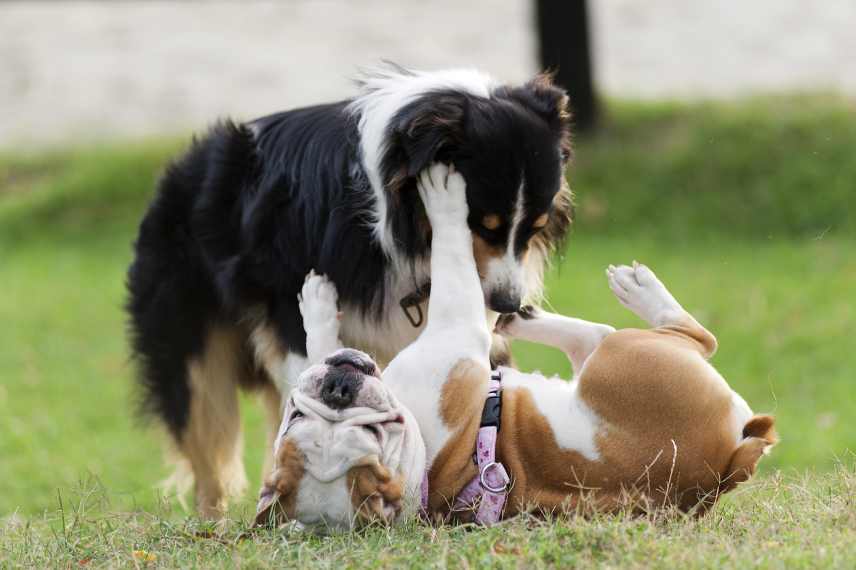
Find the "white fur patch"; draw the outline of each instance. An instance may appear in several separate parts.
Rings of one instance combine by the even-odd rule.
[[[363,84],[363,92],[347,107],[347,111],[359,117],[360,144],[363,164],[373,190],[376,202],[373,213],[374,217],[373,223],[375,236],[387,254],[392,256],[396,249],[393,237],[389,231],[387,219],[387,203],[380,171],[380,163],[387,144],[387,128],[392,117],[402,108],[426,92],[439,89],[455,89],[487,98],[497,83],[488,75],[474,69],[454,69],[425,72],[417,71],[406,72],[390,67],[368,71]]]
[[[546,378],[538,374],[528,374],[509,368],[501,367],[504,388],[524,389],[529,391],[537,408],[551,427],[558,445],[563,449],[576,451],[592,462],[601,458],[595,439],[600,422],[599,417],[578,397],[578,384],[575,380],[570,382],[557,378]],[[538,442],[529,442],[536,446]]]
[[[332,530],[349,530],[354,517],[354,513],[346,477],[327,483],[319,481],[309,476],[304,476],[299,485],[296,502],[297,519],[303,524],[308,526],[319,525],[326,527]]]
[[[515,256],[514,245],[516,237],[525,214],[524,207],[524,189],[521,183],[515,202],[506,250],[503,256],[499,258],[491,259],[488,263],[483,287],[488,298],[493,291],[505,291],[515,297],[524,298],[527,293],[526,288],[528,281],[522,261]]]
[[[732,390],[732,396],[731,425],[735,435],[735,441],[738,445],[743,439],[743,429],[745,425],[753,415],[752,410],[742,396]]]

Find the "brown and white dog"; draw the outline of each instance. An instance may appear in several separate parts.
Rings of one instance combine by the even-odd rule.
[[[513,480],[503,514],[575,508],[582,500],[600,510],[671,506],[703,514],[720,496],[751,476],[762,454],[777,441],[771,416],[753,414],[745,402],[707,361],[716,349],[716,338],[681,307],[649,268],[635,264],[607,268],[608,284],[620,302],[653,328],[616,330],[612,327],[539,311],[502,321],[500,333],[561,348],[569,357],[578,376],[572,383],[503,368],[501,422],[496,453]],[[257,517],[259,524],[276,517],[348,529],[366,520],[395,521],[416,510],[424,471],[429,481],[428,511],[432,517],[468,518],[466,513],[451,513],[455,498],[478,471],[472,457],[488,386],[490,337],[467,219],[464,179],[450,167],[436,163],[420,176],[419,191],[433,229],[432,290],[426,328],[419,338],[393,359],[382,375],[367,354],[340,347],[335,287],[324,278],[310,273],[305,283],[300,304],[309,340],[309,356],[318,363],[304,373],[287,403],[276,446],[274,470],[263,486]]]

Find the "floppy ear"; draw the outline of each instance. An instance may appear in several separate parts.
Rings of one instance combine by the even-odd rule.
[[[275,466],[272,472],[265,480],[260,494],[254,526],[267,526],[272,523],[278,525],[295,516],[295,504],[298,487],[304,471],[302,454],[291,439],[285,439],[280,446],[275,459]]]
[[[569,96],[565,90],[555,85],[552,73],[545,72],[538,75],[526,84],[524,88],[529,90],[532,96],[535,110],[549,122],[558,125],[563,121],[569,120],[571,116],[569,106]]]
[[[778,442],[778,437],[774,428],[774,417],[769,415],[754,415],[745,425],[743,431],[743,440],[733,453],[725,476],[720,486],[720,492],[724,493],[733,489],[740,483],[747,481],[755,473],[759,460],[770,448]]]
[[[351,500],[358,519],[362,522],[368,522],[377,521],[385,523],[391,523],[402,507],[402,502],[404,491],[403,476],[393,476],[387,468],[379,463],[377,458],[368,458],[362,464],[352,467],[347,474],[347,480],[351,495]]]
[[[425,97],[403,108],[392,120],[390,128],[392,142],[388,152],[399,154],[394,157],[388,156],[387,164],[406,165],[405,169],[391,173],[387,178],[388,187],[392,190],[399,186],[409,177],[414,177],[433,162],[448,160],[451,149],[462,142],[465,117],[468,103],[465,95],[458,93],[449,93]]]
[[[273,482],[266,480],[262,488],[257,506],[256,516],[254,522],[254,526],[276,526],[285,521],[285,513],[280,502],[282,495]]]
[[[570,137],[571,115],[568,95],[565,90],[555,85],[551,73],[546,72],[540,74],[524,85],[513,90],[512,94],[517,101],[530,109],[547,122],[559,138],[560,147],[564,161],[570,160],[571,154],[571,144]]]

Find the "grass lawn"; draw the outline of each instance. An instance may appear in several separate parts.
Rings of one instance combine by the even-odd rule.
[[[237,540],[252,507],[252,495],[233,509],[234,525],[218,540],[201,538],[206,527],[157,495],[153,485],[165,477],[157,433],[139,425],[131,413],[133,398],[122,311],[124,275],[134,231],[165,159],[183,145],[174,139],[36,154],[0,153],[0,491],[0,566],[88,563],[110,565],[166,565],[366,564],[371,565],[562,565],[604,563],[614,566],[856,565],[856,422],[854,321],[856,273],[856,114],[851,103],[829,97],[793,97],[752,100],[728,104],[658,105],[614,104],[603,132],[579,143],[571,178],[578,195],[578,227],[548,280],[549,302],[555,310],[624,327],[641,324],[610,297],[602,270],[607,264],[637,259],[651,265],[683,304],[718,336],[721,348],[713,363],[756,410],[776,413],[782,442],[762,464],[761,476],[700,521],[671,517],[640,519],[612,517],[565,521],[516,520],[496,529],[474,532],[459,528],[372,529],[358,535],[308,539],[295,533],[257,535],[248,540]],[[263,439],[260,411],[249,395],[244,402],[246,461],[251,481],[258,481]],[[565,358],[550,349],[520,344],[515,348],[522,368],[567,374]]]

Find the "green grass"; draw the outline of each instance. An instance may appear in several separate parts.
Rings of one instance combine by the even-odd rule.
[[[248,533],[244,522],[232,523],[225,532],[211,538],[211,527],[192,519],[177,520],[167,511],[116,513],[99,488],[87,487],[76,496],[64,497],[62,512],[26,521],[13,520],[0,527],[0,566],[4,554],[17,565],[30,567],[92,565],[117,566],[148,565],[164,567],[389,567],[437,567],[518,568],[522,567],[701,568],[852,568],[856,555],[856,472],[842,468],[830,473],[787,477],[769,476],[726,497],[712,514],[698,521],[673,514],[638,518],[623,516],[543,520],[521,517],[487,530],[464,527],[432,528],[413,522],[396,529],[371,528],[355,533],[313,536],[289,529]]]
[[[139,426],[132,415],[132,368],[128,362],[122,310],[124,271],[130,259],[130,244],[163,162],[185,143],[174,139],[29,155],[11,151],[0,155],[0,427],[0,565],[68,565],[87,559],[106,565],[133,565],[132,550],[149,550],[163,566],[312,563],[455,565],[559,565],[603,563],[613,566],[815,565],[854,566],[854,453],[856,449],[856,352],[852,338],[856,284],[856,120],[851,103],[828,97],[767,98],[728,104],[666,105],[614,104],[601,134],[577,144],[577,162],[571,176],[578,198],[576,231],[548,280],[549,302],[556,310],[625,327],[640,323],[611,298],[602,272],[606,264],[638,259],[652,265],[684,305],[718,336],[721,348],[713,363],[756,410],[775,412],[783,441],[764,462],[758,482],[738,492],[703,521],[612,517],[548,523],[520,519],[489,531],[441,528],[374,529],[360,535],[321,538],[268,534],[238,542],[239,522],[218,541],[199,538],[200,523],[159,498],[153,486],[167,474],[160,457],[159,433]],[[249,396],[244,401],[247,473],[258,482],[264,438],[260,411]],[[516,349],[521,367],[568,374],[565,358],[550,349],[520,344]],[[231,514],[246,521],[253,497],[249,496]]]

